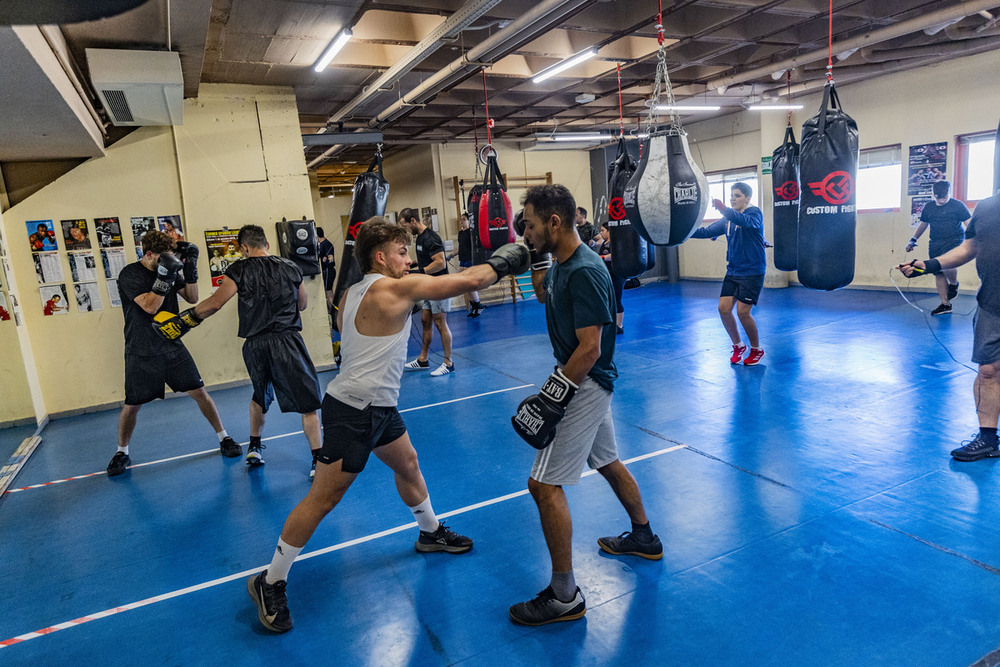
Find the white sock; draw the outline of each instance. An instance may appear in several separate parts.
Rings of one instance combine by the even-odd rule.
[[[118,446],[118,447],[117,451],[123,453],[127,456],[129,455],[129,449],[128,445],[124,445],[126,446]]]
[[[279,538],[275,553],[269,566],[266,572],[265,579],[266,583],[271,584],[281,580],[286,580],[291,566],[304,547],[294,547],[289,545]]]
[[[227,431],[223,428],[222,430],[217,432],[217,434],[220,444],[225,438],[229,437]]]
[[[746,347],[746,345],[741,341],[737,343],[734,345],[737,347]]]
[[[762,350],[762,347],[752,347],[749,349],[758,351]]]
[[[410,507],[421,531],[434,532],[440,525],[432,508],[430,499],[428,494],[428,497],[418,505]]]

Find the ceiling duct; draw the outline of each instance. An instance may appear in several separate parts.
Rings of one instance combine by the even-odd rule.
[[[96,49],[87,48],[86,52],[91,82],[111,120],[115,126],[148,126],[181,125],[183,121],[183,79],[179,55],[175,52]]]

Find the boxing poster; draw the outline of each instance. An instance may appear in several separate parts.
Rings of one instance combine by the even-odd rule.
[[[158,228],[176,242],[185,240],[184,235],[182,231],[180,219],[180,215],[170,215],[166,216],[158,216],[157,219]]]
[[[920,223],[920,219],[923,208],[933,200],[933,196],[917,196],[912,198],[911,205],[911,228],[916,228]]]
[[[156,222],[154,217],[147,216],[141,217],[132,217],[130,221],[133,234],[133,239],[136,249],[137,259],[141,259],[143,255],[141,244],[142,239],[148,231],[156,230]]]
[[[95,218],[95,230],[100,248],[123,248],[123,242],[119,220],[116,216],[108,218]]]
[[[86,220],[82,219],[74,219],[72,220],[61,220],[61,224],[64,242],[66,249],[70,251],[79,250],[87,250],[91,249],[91,241],[89,237]]]
[[[28,241],[33,252],[46,251],[53,251],[58,249],[57,239],[52,220],[37,220],[25,222],[28,233]]]
[[[236,261],[243,258],[237,242],[238,231],[224,229],[222,230],[206,230],[205,234],[207,254],[209,261],[212,288],[218,287],[227,268]]]
[[[74,288],[77,305],[78,312],[90,312],[103,310],[103,306],[98,286],[95,281],[90,283],[80,283],[75,285]]]
[[[62,266],[58,252],[37,252],[32,254],[35,267],[37,280],[41,284],[60,282],[64,280],[64,275]]]
[[[2,291],[0,291],[0,321],[5,321],[10,320],[10,315],[7,302],[5,293]]]
[[[40,287],[40,295],[44,316],[59,315],[65,315],[68,311],[67,295],[65,285],[60,284]]]
[[[102,249],[101,253],[105,276],[108,279],[116,279],[120,272],[128,264],[124,248],[113,248],[111,249]]]
[[[81,252],[70,252],[68,256],[71,270],[71,279],[74,283],[96,281],[96,261],[92,251],[83,251]]]
[[[110,305],[115,308],[121,308],[122,304],[119,290],[117,284],[117,279],[109,279],[107,282],[107,286],[109,297]]]
[[[945,179],[947,156],[947,142],[939,142],[909,147],[908,172],[908,195],[931,195],[933,183]]]

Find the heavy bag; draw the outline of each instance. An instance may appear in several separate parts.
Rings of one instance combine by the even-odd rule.
[[[774,150],[772,156],[772,185],[774,189],[773,208],[774,262],[776,268],[785,271],[794,271],[797,267],[797,243],[800,194],[799,165],[799,146],[795,139],[793,128],[789,125],[786,130],[783,144]]]
[[[1000,192],[1000,125],[999,125],[995,136],[994,155],[993,190],[991,196]]]
[[[674,246],[686,241],[701,222],[709,204],[709,190],[707,179],[691,158],[686,133],[678,128],[672,127],[664,131],[652,132],[642,145],[642,158],[623,195],[626,216],[644,239],[653,245]]]
[[[483,183],[483,191],[480,198],[477,219],[477,235],[480,247],[489,250],[494,250],[505,244],[515,242],[516,238],[512,223],[513,219],[512,206],[494,153],[487,158],[487,165]]]
[[[466,210],[469,216],[471,237],[472,253],[472,261],[475,266],[483,263],[491,256],[492,252],[482,247],[479,241],[478,235],[477,218],[479,211],[479,205],[484,189],[483,184],[476,184],[471,188],[467,198]]]
[[[383,176],[382,157],[379,152],[373,159],[367,171],[357,176],[353,189],[352,205],[347,230],[345,236],[343,252],[334,292],[334,303],[338,308],[344,292],[363,277],[358,261],[354,255],[355,242],[359,226],[372,217],[384,215],[389,191],[389,184]]]
[[[636,168],[636,163],[627,152],[624,136],[619,141],[618,154],[609,167],[608,195],[609,199],[607,222],[611,246],[611,264],[613,273],[624,280],[639,275],[647,270],[648,254],[648,244],[639,234],[626,215],[623,199],[624,191]]]
[[[290,260],[299,268],[303,276],[309,276],[321,273],[318,251],[318,246],[314,221],[302,219],[290,221],[284,220],[276,223],[276,229],[280,256]]]
[[[856,122],[843,112],[833,82],[825,87],[820,112],[803,124],[800,154],[800,181],[802,185],[797,242],[797,268],[799,281],[806,287],[827,291],[841,288],[851,283],[854,275],[856,244],[856,182],[859,154],[858,128]]]

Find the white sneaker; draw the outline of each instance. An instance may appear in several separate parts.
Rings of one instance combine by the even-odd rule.
[[[443,363],[438,368],[430,373],[431,376],[436,377],[442,376],[451,373],[455,372],[455,366],[453,365],[450,366]]]
[[[422,362],[416,359],[410,362],[409,362],[404,365],[404,371],[412,371],[429,370],[429,361],[424,361]]]

